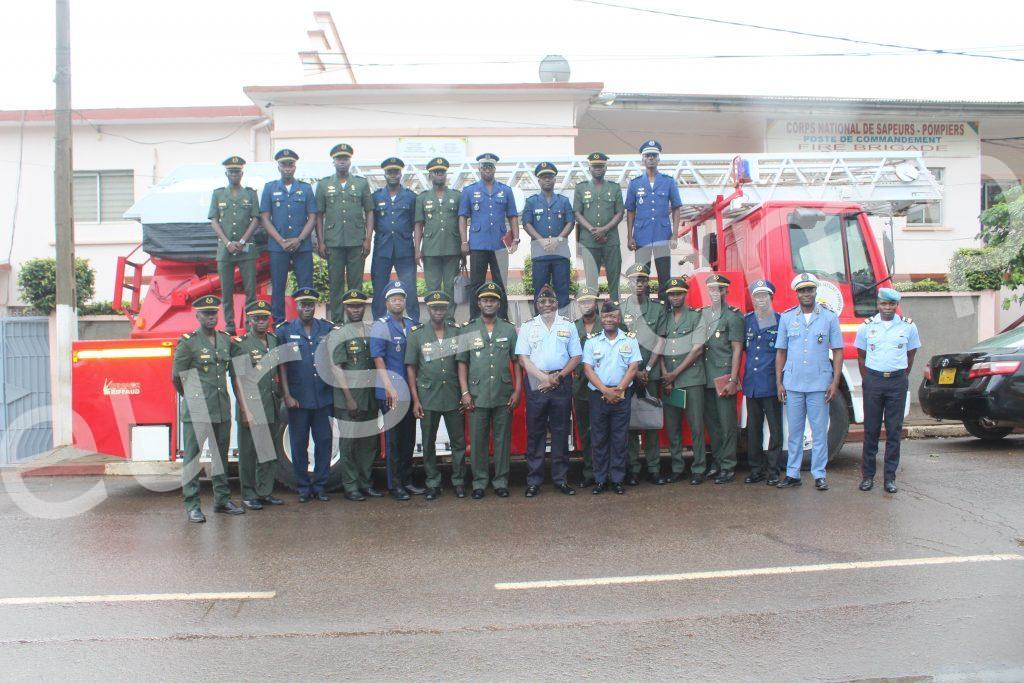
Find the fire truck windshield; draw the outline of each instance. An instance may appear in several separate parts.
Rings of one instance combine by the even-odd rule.
[[[808,272],[836,282],[850,284],[854,306],[854,314],[859,317],[868,317],[876,312],[876,278],[857,214],[852,216],[830,213],[793,212],[788,219],[789,238],[792,263],[795,272]]]

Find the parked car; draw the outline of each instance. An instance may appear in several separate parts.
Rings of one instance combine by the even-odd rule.
[[[962,421],[969,433],[978,438],[992,441],[1001,439],[1018,427],[1024,427],[1024,325],[978,343],[966,352],[932,356],[925,370],[924,379],[919,389],[920,405],[925,413],[935,418]]]

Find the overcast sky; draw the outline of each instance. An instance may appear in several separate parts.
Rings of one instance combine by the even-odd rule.
[[[306,31],[315,27],[312,10],[331,10],[360,83],[536,82],[539,59],[552,52],[568,57],[574,81],[602,81],[608,91],[625,92],[707,93],[945,99],[1024,100],[1024,63],[942,55],[915,55],[909,51],[730,26],[639,11],[644,8],[878,42],[936,49],[957,49],[1024,60],[1024,4],[1017,2],[957,3],[876,1],[807,3],[606,0],[612,4],[633,5],[625,10],[573,0],[518,0],[514,2],[276,0],[177,0],[169,4],[138,0],[72,0],[73,106],[77,108],[140,106],[248,104],[242,86],[324,82],[304,72],[296,53],[309,48]],[[0,109],[53,107],[54,2],[12,4],[0,25],[0,60],[5,64]],[[809,56],[823,53],[871,53],[867,56]],[[327,80],[346,83],[344,72],[335,72]]]

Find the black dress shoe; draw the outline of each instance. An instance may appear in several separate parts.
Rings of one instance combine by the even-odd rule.
[[[677,483],[685,480],[684,473],[680,472],[678,473],[674,473],[663,479],[667,483]]]
[[[579,480],[578,484],[578,488],[586,488],[592,486],[596,483],[593,477],[588,477]]]
[[[277,498],[271,495],[260,499],[263,504],[268,505],[277,506],[284,505],[285,501],[281,499]]]
[[[657,474],[648,474],[647,480],[650,484],[661,486],[667,484],[667,479]]]
[[[455,485],[455,494],[457,498],[464,498],[466,494],[464,485]]]
[[[596,483],[592,490],[592,494],[600,494],[608,490],[608,486],[607,483]]]
[[[373,498],[377,498],[384,497],[385,493],[374,488],[372,487],[362,490],[363,494],[369,497]]]
[[[391,490],[391,494],[392,498],[398,501],[408,501],[411,497],[405,488],[397,487]]]
[[[188,521],[192,523],[206,523],[206,518],[200,508],[196,508],[188,511]]]
[[[744,483],[751,484],[758,483],[765,480],[766,476],[760,472],[753,472],[744,479]]]
[[[298,503],[309,503],[312,499],[312,494],[299,494],[298,499]]]
[[[428,489],[423,487],[416,486],[415,484],[409,483],[404,486],[405,490],[412,495],[424,495]]]
[[[566,495],[575,495],[576,491],[565,482],[559,484],[555,484],[555,489],[562,493]]]
[[[531,498],[536,496],[539,492],[539,486],[533,485],[528,485],[525,491],[525,497]]]
[[[357,502],[362,502],[366,501],[366,497],[360,492],[356,491],[356,492],[344,492],[344,498],[350,501]]]
[[[245,513],[245,509],[242,507],[229,500],[227,503],[220,505],[214,506],[214,512],[231,515],[240,515]]]
[[[330,500],[330,497],[326,493],[321,491],[314,494],[317,500],[322,502],[326,502]]]
[[[242,503],[245,508],[252,510],[262,510],[263,506],[261,502],[257,499],[249,499],[247,500],[243,500]]]
[[[626,477],[624,481],[625,484],[632,487],[638,486],[640,482],[637,477],[631,474]]]
[[[700,485],[704,482],[705,478],[703,474],[693,474],[691,478],[689,483],[693,486]]]
[[[718,477],[721,473],[721,468],[717,466],[711,466],[705,473],[705,479],[714,479]]]
[[[863,478],[859,486],[859,490],[865,492],[873,490],[873,480],[869,478]]]
[[[611,490],[615,493],[621,495],[625,493],[625,488],[622,482],[613,482],[611,486]]]
[[[509,490],[503,487],[501,488],[495,488],[494,490],[495,494],[499,497],[505,498],[509,496]]]
[[[815,479],[815,488],[819,491],[828,491],[829,487],[825,478],[823,477],[821,478]]]
[[[797,487],[802,485],[802,480],[799,478],[793,478],[788,476],[783,479],[777,484],[777,488],[783,489],[784,488]]]
[[[776,473],[771,473],[766,481],[766,485],[774,487],[778,485],[780,480],[779,479],[779,475]]]
[[[888,493],[893,494],[897,492],[898,490],[894,480],[889,480],[884,482],[884,490]]]
[[[732,482],[735,478],[735,473],[731,470],[723,470],[718,476],[715,480],[715,484],[723,484]]]
[[[471,497],[476,500],[482,499],[484,497],[485,493],[484,489],[474,489],[472,492]]]
[[[440,494],[440,488],[428,488],[425,494],[425,500],[429,500],[432,501],[437,499]]]

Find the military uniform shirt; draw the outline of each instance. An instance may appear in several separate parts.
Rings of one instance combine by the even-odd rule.
[[[382,358],[392,384],[398,395],[400,400],[409,401],[410,397],[405,370],[405,355],[408,336],[413,325],[412,319],[408,316],[404,316],[399,324],[392,315],[388,314],[374,322],[371,329],[370,346],[370,358]],[[384,385],[378,380],[375,395],[380,402],[387,398]]]
[[[230,361],[230,350],[231,338],[224,332],[216,331],[213,339],[207,336],[201,328],[193,332],[182,335],[175,349],[172,367],[172,376],[180,378],[184,391],[184,399],[180,403],[180,418],[182,422],[199,422],[218,423],[231,421],[231,408],[227,385],[227,374]],[[197,415],[195,421],[190,414],[189,401],[198,399],[205,403],[207,416]],[[198,385],[185,374],[191,369],[198,373]]]
[[[460,201],[459,216],[469,218],[468,238],[470,249],[495,251],[504,248],[502,238],[507,232],[506,218],[518,216],[515,199],[511,187],[495,180],[492,185],[492,190],[488,192],[482,180],[467,186],[462,190]]]
[[[331,324],[324,320],[314,318],[311,323],[311,331],[308,337],[300,319],[297,318],[286,322],[277,328],[276,332],[279,344],[291,346],[292,353],[299,353],[299,359],[285,364],[290,395],[299,402],[299,407],[303,409],[317,409],[333,406],[332,378],[327,380],[321,377],[316,366],[316,352],[321,343],[329,334],[332,328]]]
[[[574,221],[572,206],[567,198],[560,194],[555,193],[549,202],[542,192],[531,196],[525,201],[522,219],[523,225],[530,225],[542,237],[558,237],[568,224]],[[539,240],[531,239],[531,256],[534,261],[541,260],[549,260],[557,258],[570,258],[568,240],[560,241],[556,251],[552,252],[545,251]]]
[[[409,257],[413,256],[413,228],[416,194],[402,186],[393,198],[386,187],[375,191],[372,196],[375,207],[375,219],[374,226],[375,236],[374,255],[394,258]]]
[[[230,348],[231,357],[230,374],[239,384],[255,424],[268,424],[278,422],[281,392],[278,381],[277,368],[267,361],[266,356],[279,345],[277,339],[271,332],[266,335],[264,343],[253,331],[233,338]],[[241,409],[237,416],[241,417]]]
[[[541,371],[548,372],[562,370],[573,356],[582,356],[582,350],[577,332],[572,322],[556,314],[549,330],[540,315],[524,323],[521,328],[515,350],[516,355],[529,357],[533,364]]]
[[[297,238],[301,233],[309,214],[317,213],[316,203],[313,189],[309,184],[298,180],[293,180],[290,192],[279,178],[264,185],[260,203],[260,212],[270,212],[271,223],[283,239]],[[302,252],[312,251],[312,232],[300,245],[297,251]],[[268,251],[284,252],[283,248],[275,239],[268,239]]]
[[[915,324],[896,314],[890,323],[883,322],[879,314],[865,320],[857,330],[855,341],[855,347],[865,351],[865,366],[879,372],[890,372],[907,369],[908,365],[907,353],[921,346],[918,331]]]
[[[584,349],[582,362],[591,366],[603,384],[610,388],[614,388],[622,381],[631,363],[640,363],[641,357],[638,343],[632,333],[624,333],[620,330],[614,340],[609,340],[602,327],[601,334],[587,341]],[[588,382],[588,387],[593,390],[597,389],[592,383]]]
[[[713,388],[715,378],[725,375],[730,375],[732,368],[732,342],[744,342],[744,324],[740,311],[732,306],[722,305],[720,315],[715,316],[709,307],[702,309],[702,323],[705,328],[705,348],[703,358],[705,369],[707,387]]]
[[[829,350],[834,348],[837,353],[842,353],[843,341],[838,319],[835,313],[817,303],[808,322],[798,305],[781,314],[775,349],[787,349],[787,357],[783,372],[783,385],[785,389],[800,392],[824,392],[831,383],[833,376]]]
[[[252,220],[259,217],[260,211],[258,198],[255,190],[248,187],[241,187],[233,197],[229,187],[215,189],[212,196],[208,218],[219,220],[224,233],[229,241],[238,241],[243,237]],[[254,259],[257,255],[257,248],[250,242],[245,245],[239,254],[231,254],[224,243],[218,239],[217,260],[244,261]]]
[[[504,406],[512,395],[512,373],[510,365],[516,355],[515,349],[518,345],[518,337],[515,326],[497,317],[490,335],[481,317],[471,321],[464,326],[461,338],[461,351],[457,360],[468,365],[469,390],[476,406],[483,408],[491,408]]]
[[[780,314],[772,312],[775,324],[765,328],[759,326],[756,312],[750,312],[744,316],[745,338],[745,356],[744,375],[742,390],[744,395],[751,398],[760,398],[777,396],[775,373],[775,350]]]
[[[337,365],[342,366],[346,382],[351,394],[359,409],[374,413],[377,407],[375,395],[376,371],[370,352],[370,336],[371,324],[362,321],[357,323],[350,322],[335,326],[328,338],[329,347],[332,351],[332,360]],[[334,400],[336,408],[344,409],[346,404],[344,393],[340,387],[334,387]]]
[[[349,176],[344,184],[336,174],[323,178],[318,182],[315,193],[317,210],[323,215],[323,229],[325,246],[335,248],[361,246],[365,239],[366,213],[375,209],[368,180],[360,176]]]
[[[682,314],[677,320],[671,309],[666,309],[663,329],[666,340],[663,357],[666,368],[670,372],[680,366],[686,357],[694,347],[706,343],[706,331],[701,322],[701,310],[684,305]],[[706,379],[703,357],[698,357],[694,363],[676,377],[673,386],[679,388],[705,385]]]
[[[587,181],[577,184],[574,195],[573,205],[575,212],[580,213],[593,227],[601,227],[610,222],[613,217],[624,209],[621,187],[618,184],[606,181],[598,185],[591,181]],[[578,241],[582,246],[593,248],[619,244],[618,226],[609,232],[604,243],[597,243],[590,231],[581,226],[578,230]]]
[[[421,256],[461,256],[461,238],[458,219],[461,194],[455,190],[447,187],[439,200],[435,190],[431,188],[419,194],[416,199],[414,222],[423,224],[423,236],[421,250]]]
[[[438,339],[432,324],[428,323],[414,327],[409,337],[404,364],[414,366],[417,370],[417,390],[420,402],[424,410],[443,412],[459,409],[460,404],[460,387],[458,378],[457,359],[459,352],[459,328],[452,322],[446,322],[443,340]]]
[[[666,310],[665,306],[661,303],[648,298],[644,303],[639,303],[635,296],[629,296],[621,302],[620,309],[623,322],[630,332],[635,334],[641,348],[643,371],[650,359],[659,337],[664,336],[664,330]],[[659,366],[655,366],[650,373],[651,379],[661,375]]]
[[[677,183],[669,176],[660,172],[656,176],[652,186],[648,181],[646,170],[641,175],[632,179],[629,184],[625,201],[625,208],[629,211],[635,212],[633,227],[633,235],[638,247],[668,241],[672,238],[671,211],[682,204]]]

